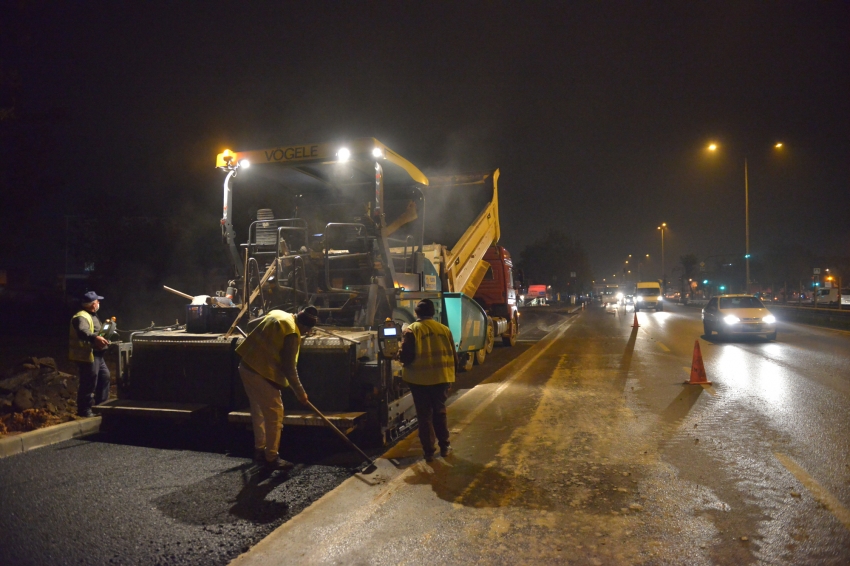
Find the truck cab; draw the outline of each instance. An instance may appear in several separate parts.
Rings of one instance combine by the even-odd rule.
[[[474,298],[491,318],[505,320],[508,326],[516,326],[518,318],[517,295],[513,278],[513,264],[509,251],[502,246],[494,245],[489,248],[482,259],[490,265],[475,294]],[[503,345],[513,345],[516,340],[516,328],[504,328],[502,334]],[[498,332],[498,327],[494,330]]]

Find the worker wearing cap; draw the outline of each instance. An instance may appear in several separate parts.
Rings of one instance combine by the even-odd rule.
[[[424,451],[425,461],[432,461],[435,453],[435,437],[440,449],[441,456],[446,457],[451,451],[447,421],[447,410],[445,405],[451,385],[455,380],[455,371],[459,361],[450,329],[444,325],[434,320],[435,308],[432,300],[424,299],[417,304],[415,310],[417,321],[409,325],[404,333],[399,359],[404,364],[402,377],[411,389],[419,423],[419,437]]]
[[[271,310],[258,325],[236,349],[242,359],[238,369],[249,400],[255,443],[254,459],[275,470],[285,470],[291,468],[292,464],[280,458],[278,453],[284,412],[280,391],[286,387],[291,387],[297,399],[305,406],[309,399],[301,383],[296,367],[302,338],[315,326],[318,320],[318,311],[314,306],[308,306],[296,315],[279,310]]]
[[[107,339],[99,335],[102,325],[96,314],[100,305],[99,301],[105,298],[90,290],[81,297],[81,310],[72,317],[69,336],[69,359],[78,364],[79,384],[77,398],[77,415],[83,417],[93,417],[91,407],[104,402],[108,399],[111,375],[104,361],[104,354],[109,344]]]

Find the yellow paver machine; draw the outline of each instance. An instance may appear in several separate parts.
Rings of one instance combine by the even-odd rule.
[[[501,317],[488,312],[472,298],[490,268],[482,256],[499,238],[497,188],[498,172],[445,177],[432,183],[417,167],[376,139],[368,138],[339,143],[300,144],[253,151],[224,151],[216,156],[216,166],[223,174],[222,238],[231,262],[231,274],[211,296],[186,306],[186,327],[133,334],[131,366],[119,384],[119,399],[98,408],[102,414],[183,417],[209,412],[235,422],[249,423],[248,402],[237,373],[236,345],[261,317],[274,308],[292,312],[311,304],[320,312],[318,332],[302,341],[298,372],[312,402],[344,432],[363,429],[371,439],[391,440],[416,422],[411,395],[400,378],[401,366],[393,360],[395,341],[404,325],[414,320],[413,307],[421,298],[433,298],[438,310],[437,317],[450,326],[465,364],[492,346],[494,336],[516,334],[515,307],[506,309]],[[292,395],[284,395],[285,425],[324,426],[320,418],[303,410]]]

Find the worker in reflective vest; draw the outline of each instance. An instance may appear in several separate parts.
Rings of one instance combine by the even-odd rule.
[[[284,414],[281,393],[282,388],[290,387],[298,400],[306,406],[308,397],[301,383],[296,367],[302,337],[308,334],[318,321],[318,311],[314,306],[308,306],[296,315],[279,310],[271,310],[235,350],[241,357],[239,372],[249,400],[255,443],[254,460],[272,470],[286,470],[293,467],[292,463],[280,458],[278,453]]]
[[[108,398],[111,378],[110,373],[104,361],[104,354],[109,344],[107,339],[99,335],[102,325],[96,314],[100,305],[99,301],[105,298],[90,290],[81,297],[81,310],[72,317],[69,335],[69,359],[78,365],[79,384],[77,398],[77,415],[83,417],[93,417],[92,406],[105,402]]]
[[[434,439],[439,445],[441,456],[446,457],[451,451],[447,421],[447,410],[445,404],[448,398],[451,385],[454,381],[458,358],[450,328],[433,319],[436,308],[431,300],[425,298],[416,305],[415,310],[417,321],[409,325],[404,333],[399,359],[404,364],[402,378],[411,389],[419,423],[419,435],[426,461],[432,461],[436,452]]]

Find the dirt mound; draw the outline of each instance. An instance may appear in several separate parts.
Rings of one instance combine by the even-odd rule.
[[[19,361],[0,375],[0,436],[14,432],[23,432],[75,419],[78,377],[58,370],[53,358],[28,357]]]

